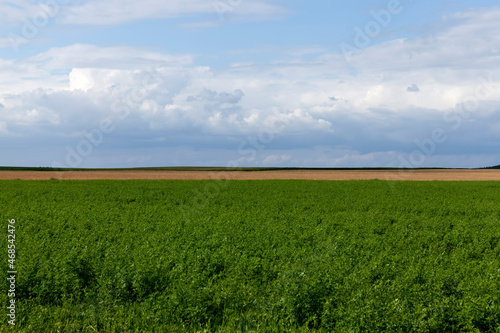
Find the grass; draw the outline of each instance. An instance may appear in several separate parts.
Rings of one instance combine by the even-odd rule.
[[[493,182],[268,181],[57,181],[0,181],[0,198],[3,220],[16,219],[16,307],[16,330],[27,332],[145,332],[333,332],[465,332],[500,332],[500,205],[498,201],[500,183]],[[7,304],[7,286],[5,282],[0,289],[0,302]],[[8,271],[6,243],[2,271]],[[1,323],[3,331],[11,329],[5,316]],[[213,190],[199,196],[210,185]]]

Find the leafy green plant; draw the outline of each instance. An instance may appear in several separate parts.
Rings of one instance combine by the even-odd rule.
[[[193,194],[211,182],[185,181],[0,181],[3,220],[15,217],[18,281],[16,330],[30,332],[84,331],[245,332],[367,332],[389,331],[410,332],[472,331],[500,332],[500,220],[498,196],[500,184],[495,182],[273,181],[230,181],[200,207],[195,207],[187,220],[183,211],[193,203]],[[7,283],[0,286],[0,302],[7,303]],[[4,318],[1,328],[8,331],[9,326]],[[1,264],[4,272],[8,270],[6,261]]]

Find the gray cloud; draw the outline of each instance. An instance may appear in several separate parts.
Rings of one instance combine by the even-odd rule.
[[[240,102],[244,94],[240,89],[236,89],[233,93],[229,93],[225,92],[218,93],[215,91],[205,88],[195,97],[189,95],[186,100],[187,102],[202,101],[217,103],[222,104],[226,103],[229,104],[236,104]]]
[[[420,88],[415,84],[413,84],[407,88],[407,91],[410,92],[419,92],[420,90]]]

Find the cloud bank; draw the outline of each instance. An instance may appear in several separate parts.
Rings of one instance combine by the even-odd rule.
[[[106,47],[82,44],[59,47],[19,60],[0,60],[0,140],[11,158],[0,160],[0,164],[32,164],[35,157],[42,165],[51,165],[55,162],[70,166],[89,167],[172,165],[226,165],[228,161],[238,161],[238,165],[332,167],[355,166],[432,166],[471,167],[499,164],[500,102],[500,37],[490,33],[500,27],[500,9],[470,10],[445,17],[434,34],[413,38],[393,40],[369,47],[347,61],[339,50],[317,56],[297,55],[270,63],[235,63],[223,69],[195,65],[195,54],[173,55],[131,47]],[[101,24],[108,11],[115,10],[117,20],[134,20],[153,15],[134,2],[125,2],[119,7],[108,2],[86,2],[71,8],[64,18],[78,24]],[[170,6],[159,6],[155,15],[164,17],[184,15],[193,12],[214,10],[204,3],[174,1]],[[256,2],[245,12],[252,15],[271,11],[281,13],[281,9],[271,2]],[[16,154],[23,146],[27,154]]]

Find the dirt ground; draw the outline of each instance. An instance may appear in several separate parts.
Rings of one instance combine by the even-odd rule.
[[[234,180],[293,179],[318,180],[362,180],[369,179],[392,180],[431,181],[437,180],[448,181],[477,181],[500,180],[500,170],[478,170],[428,169],[426,170],[301,170],[261,171],[187,171],[163,171],[141,170],[107,171],[67,171],[63,172],[41,171],[0,171],[0,180],[12,180],[16,179],[27,180],[47,180],[51,179],[74,180],[115,179],[117,180],[140,179],[155,180],[159,179],[182,180],[217,180],[221,179]]]

